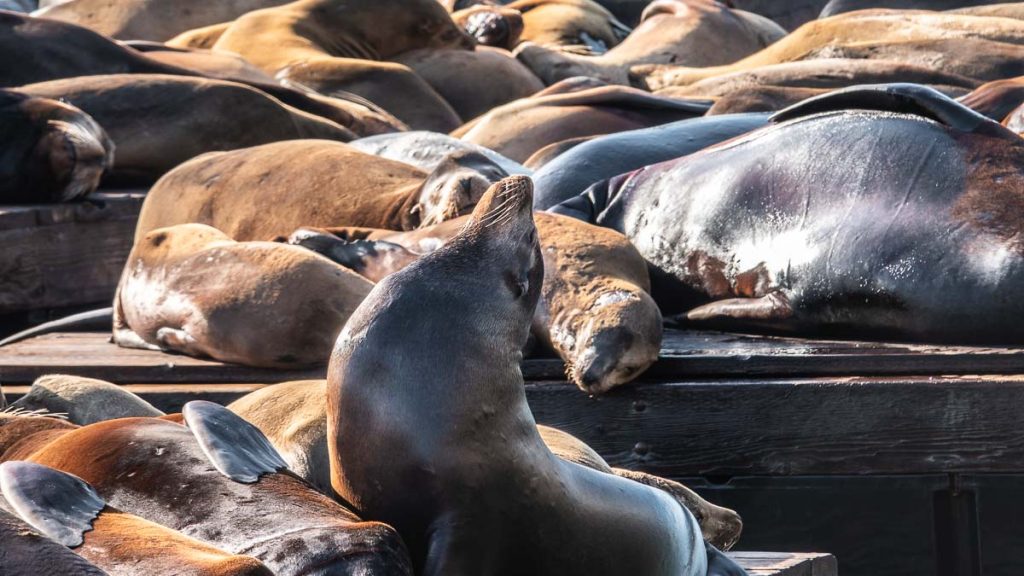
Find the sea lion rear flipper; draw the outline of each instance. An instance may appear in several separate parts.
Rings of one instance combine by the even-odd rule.
[[[186,425],[192,432],[204,453],[218,471],[235,481],[243,483],[254,483],[262,474],[268,474],[287,468],[287,464],[259,429],[222,406],[208,401],[190,401],[183,407],[182,414]]]
[[[891,84],[863,85],[833,91],[807,99],[779,111],[770,118],[770,122],[777,123],[818,113],[852,109],[913,114],[927,118],[965,132],[974,132],[981,128],[990,129],[1000,127],[997,123],[930,87],[916,84],[895,83]]]
[[[685,319],[691,321],[708,321],[729,319],[734,320],[757,321],[765,321],[786,319],[793,315],[793,310],[787,296],[780,292],[773,292],[758,298],[728,298],[709,303],[695,308],[685,313]]]
[[[91,486],[76,476],[34,463],[22,461],[11,461],[0,464],[0,490],[15,512],[26,522],[50,538],[73,549],[83,543],[83,534],[92,529],[92,524],[106,504]]]

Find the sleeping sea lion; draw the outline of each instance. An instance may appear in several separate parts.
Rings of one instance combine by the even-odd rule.
[[[184,224],[150,231],[137,242],[129,256],[114,300],[113,339],[119,346],[169,351],[259,367],[293,367],[323,364],[343,323],[371,289],[370,283],[345,268],[308,251],[274,242],[237,242],[215,228],[201,224]]]
[[[74,106],[54,100],[15,91],[0,89],[0,138],[4,142],[0,159],[0,204],[65,202],[81,199],[96,189],[103,173],[114,163],[114,144],[100,125],[90,116]]]
[[[6,576],[37,576],[44,570],[50,573],[72,576],[106,576],[107,573],[31,527],[14,514],[4,509],[3,499],[0,497],[0,542],[3,542],[3,549],[0,553],[0,572]]]
[[[620,43],[630,32],[630,28],[621,23],[607,10],[593,0],[516,0],[505,6],[521,13],[524,26],[520,39],[543,45],[577,47],[595,53],[602,53]]]
[[[143,53],[150,59],[166,64],[198,71],[207,77],[225,80],[242,80],[255,83],[276,84],[277,80],[235,54],[204,49],[181,48],[168,46],[162,43],[149,41],[122,41],[121,44]]]
[[[103,569],[117,575],[162,576],[197,574],[213,576],[272,576],[272,572],[254,557],[231,554],[162,526],[109,506],[93,488],[76,476],[34,463],[21,461],[10,461],[0,464],[0,491],[21,519],[53,540],[70,548],[83,558]]]
[[[531,183],[527,177],[513,176],[492,187],[474,210],[472,221],[448,244],[380,282],[345,326],[334,351],[328,373],[328,440],[333,488],[362,513],[391,523],[407,543],[418,573],[428,576],[455,574],[584,574],[707,575],[710,557],[722,555],[704,543],[694,516],[662,491],[558,459],[543,443],[527,404],[519,365],[543,282],[543,259],[532,217]],[[441,322],[448,337],[439,347],[436,335]],[[407,322],[413,312],[418,321]]]
[[[12,404],[12,408],[32,412],[55,413],[64,414],[69,422],[79,425],[86,425],[110,419],[128,417],[154,417],[163,415],[163,413],[141,398],[119,386],[102,380],[62,374],[49,374],[37,378],[27,393]]]
[[[1024,189],[1024,143],[1016,134],[931,89],[922,86],[897,84],[851,88],[812,98],[775,115],[773,125],[687,157],[654,165],[595,184],[585,194],[556,206],[553,210],[621,231],[630,238],[651,266],[653,294],[665,314],[683,312],[682,321],[735,329],[768,330],[819,336],[860,337],[938,342],[1016,344],[1024,341],[1024,332],[1016,319],[1024,311],[1016,300],[1004,297],[1024,280],[1024,254],[1018,244],[1023,225],[1017,207]]]
[[[407,131],[366,137],[351,141],[349,145],[363,152],[412,165],[427,171],[432,171],[450,155],[460,151],[477,153],[483,155],[496,164],[508,175],[522,174],[529,175],[533,172],[521,164],[484,147],[440,133],[427,131]]]
[[[818,18],[826,18],[840,14],[867,9],[918,10],[949,10],[995,3],[991,0],[831,0],[825,5]]]
[[[452,20],[476,41],[477,46],[489,46],[511,50],[519,43],[524,27],[522,14],[517,10],[497,5],[478,4],[462,10],[456,11],[451,14]]]
[[[469,212],[490,184],[506,175],[502,169],[481,154],[461,152],[452,155],[429,173],[409,165],[366,154],[341,143],[313,140],[299,140],[274,143],[235,151],[210,153],[193,159],[170,171],[152,187],[143,205],[136,231],[136,241],[155,228],[193,222],[208,224],[237,240],[266,240],[290,233],[303,225],[323,227],[349,225],[409,231]]]

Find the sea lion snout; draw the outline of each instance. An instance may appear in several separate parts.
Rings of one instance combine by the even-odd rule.
[[[416,207],[420,214],[420,227],[430,226],[471,212],[492,183],[496,182],[508,175],[503,169],[485,156],[474,152],[457,152],[452,154],[439,164],[423,184],[419,202]]]
[[[591,335],[581,345],[575,361],[569,368],[570,376],[581,389],[592,394],[603,393],[619,385],[633,380],[649,367],[658,357],[658,348],[650,340],[629,325],[616,325],[601,330]]]
[[[34,149],[33,155],[41,163],[49,168],[48,172],[53,175],[55,187],[52,192],[55,201],[69,201],[87,194],[96,188],[104,171],[112,166],[114,145],[102,128],[91,118],[83,113],[75,111],[73,116],[48,120],[42,136]]]

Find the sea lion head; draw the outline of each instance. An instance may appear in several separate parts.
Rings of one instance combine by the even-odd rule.
[[[57,374],[43,375],[34,381],[28,393],[12,404],[13,408],[31,412],[45,412],[66,414],[69,421],[79,425],[86,425],[105,420],[126,417],[160,416],[164,414],[144,400],[122,387],[104,381],[81,377]]]
[[[522,14],[517,10],[500,6],[483,5],[479,4],[453,14],[452,19],[474,39],[478,45],[492,46],[512,50],[518,43],[524,28]]]
[[[476,152],[458,151],[447,156],[430,174],[419,189],[419,198],[414,211],[419,212],[420,228],[432,225],[469,213],[491,185],[507,175],[501,167],[482,154]]]

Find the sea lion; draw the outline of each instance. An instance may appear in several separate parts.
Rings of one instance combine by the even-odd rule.
[[[1008,117],[1015,108],[1024,103],[1024,76],[1019,77],[1003,79],[986,83],[958,99],[960,103],[998,122],[1002,121]]]
[[[1003,119],[1002,124],[1010,130],[1019,134],[1024,134],[1024,103],[1013,110]]]
[[[230,27],[233,21],[230,21],[201,27],[183,32],[163,43],[170,47],[197,49],[212,49],[225,30]]]
[[[740,88],[732,94],[715,99],[715,103],[708,112],[707,116],[716,116],[726,114],[737,114],[753,112],[775,112],[809,98],[823,94],[830,90],[825,89],[769,86]]]
[[[519,43],[524,27],[522,15],[519,11],[502,6],[478,4],[452,13],[451,17],[454,22],[475,40],[477,46],[489,46],[511,50]]]
[[[0,88],[0,135],[3,141],[3,151],[0,155],[0,204],[68,202],[82,198],[96,189],[103,173],[113,164],[114,144],[100,125],[90,116],[74,106],[51,99]]]
[[[164,415],[163,413],[141,398],[121,387],[105,381],[89,378],[60,374],[48,374],[36,379],[27,393],[12,404],[12,408],[31,412],[35,411],[64,414],[69,421],[78,425],[86,425],[110,419],[128,417],[152,417]]]
[[[547,145],[535,152],[525,160],[524,165],[530,169],[536,171],[559,156],[579,145],[598,137],[596,136],[582,136],[564,140]]]
[[[490,184],[504,176],[504,171],[481,154],[458,152],[429,173],[409,165],[366,154],[340,143],[314,140],[280,142],[231,152],[210,153],[189,161],[169,172],[152,187],[143,205],[136,230],[136,241],[155,228],[190,222],[209,224],[237,240],[265,240],[288,234],[303,225],[322,227],[348,225],[407,230],[436,223],[468,212]]]
[[[145,54],[150,59],[166,64],[198,71],[207,77],[225,80],[243,80],[249,82],[269,84],[278,83],[275,79],[238,56],[231,53],[204,49],[181,48],[168,46],[162,43],[149,41],[123,41],[122,44]]]
[[[710,107],[710,103],[662,98],[636,89],[620,86],[602,86],[566,93],[542,93],[508,103],[495,109],[452,132],[452,136],[487,147],[516,161],[523,162],[538,150],[549,144],[577,137],[606,134],[646,127],[703,115]]]
[[[868,10],[809,22],[768,47],[732,64],[699,68],[658,65],[637,65],[630,70],[631,82],[655,91],[671,85],[685,86],[704,79],[780,63],[825,58],[892,60],[915,65],[934,68],[936,62],[942,62],[941,69],[945,72],[984,81],[1024,74],[1020,59],[1024,53],[1024,22],[1005,18],[967,16],[937,12],[911,12]]]
[[[950,10],[946,11],[953,14],[962,14],[976,16],[987,16],[1018,19],[1024,19],[1024,3],[1017,2],[1011,3],[995,3],[982,5],[976,2],[972,2],[973,5],[968,7]]]
[[[235,554],[245,553],[258,559],[279,576],[309,574],[354,575],[358,574],[411,575],[406,552],[395,531],[380,522],[362,522],[357,516],[285,470],[285,463],[259,431],[222,407],[206,402],[192,401],[183,408],[184,425],[153,418],[127,418],[102,422],[67,432],[24,459],[76,475],[93,486],[110,505]]]
[[[31,462],[15,461],[0,464],[0,491],[23,520],[52,539],[70,548],[83,558],[112,573],[163,576],[186,574],[200,574],[212,576],[272,576],[272,572],[254,557],[231,554],[162,526],[107,505],[91,486],[75,476]]]
[[[436,0],[299,0],[285,5],[251,12],[240,17],[224,30],[213,47],[237,53],[271,75],[295,81],[327,94],[340,89],[360,95],[381,106],[412,127],[447,132],[459,125],[458,116],[430,86],[406,66],[387,61],[402,53],[417,49],[473,49],[473,40],[458,28]]]
[[[730,64],[762,49],[785,36],[786,32],[771,20],[748,12],[733,9],[713,0],[656,0],[645,8],[640,25],[619,44],[606,53],[595,56],[578,55],[532,43],[525,43],[517,48],[516,55],[548,85],[575,76],[592,76],[614,84],[630,85],[629,71],[632,66],[644,64],[669,64],[698,67]]]
[[[432,171],[451,154],[460,151],[477,153],[483,155],[496,164],[508,175],[520,174],[529,175],[533,172],[521,164],[484,147],[440,133],[427,131],[407,131],[366,137],[351,141],[349,145],[363,152],[412,165],[427,171]]]
[[[950,10],[995,3],[991,0],[831,0],[824,6],[818,18],[826,18],[840,14],[868,9],[919,10]]]
[[[12,513],[4,509],[3,499],[0,497],[0,542],[4,542],[0,553],[0,572],[7,576],[38,576],[43,568],[49,573],[71,576],[107,576],[106,572],[34,529]]]
[[[119,346],[169,351],[253,366],[277,368],[323,364],[343,323],[371,289],[370,283],[350,271],[322,257],[288,245],[269,242],[236,242],[219,230],[202,224],[185,224],[149,231],[137,242],[129,256],[114,300],[113,339]]]
[[[695,518],[663,491],[557,459],[544,444],[528,407],[519,366],[543,280],[543,260],[532,217],[531,183],[527,177],[513,176],[490,188],[473,212],[473,220],[448,244],[378,283],[341,333],[328,372],[328,438],[333,488],[361,512],[390,523],[404,537],[419,574],[620,574],[631,571],[648,575],[706,574],[713,548],[704,545]],[[437,314],[445,318],[448,352],[421,344],[435,339]],[[412,309],[432,311],[411,324],[407,320]],[[389,339],[389,360],[381,359],[381,338]],[[397,330],[404,334],[400,341],[388,336]],[[415,372],[415,384],[406,376]]]
[[[463,121],[471,120],[496,107],[520,98],[527,97],[543,89],[544,85],[529,69],[505,50],[483,46],[474,51],[421,49],[405,53],[396,57],[396,61],[409,67],[421,77],[449,103]]]
[[[291,107],[250,86],[226,81],[180,76],[140,74],[121,74],[66,79],[25,86],[18,89],[32,95],[60,100],[84,110],[106,128],[118,152],[105,180],[112,183],[151,184],[172,168],[189,159],[207,152],[239,149],[283,140],[316,139],[347,142],[357,137],[352,131],[331,121]]]
[[[1021,225],[1016,208],[1024,183],[1019,167],[1024,159],[1024,144],[1016,134],[931,89],[922,86],[897,84],[851,88],[812,98],[775,115],[774,125],[696,154],[605,180],[553,210],[625,232],[651,265],[653,294],[665,314],[685,312],[680,321],[736,329],[769,330],[810,335],[961,343],[1024,342],[1020,325],[1012,320],[1021,311],[1016,301],[1002,297],[1024,280],[1024,257],[1016,241]],[[673,201],[663,203],[661,193],[670,193]],[[827,139],[829,154],[820,153]]]
[[[684,156],[766,125],[768,114],[743,114],[688,119],[650,128],[622,132],[598,137],[579,145],[553,160],[534,173],[535,195],[535,209],[546,210],[581,193],[595,182],[648,165]]]
[[[516,0],[505,6],[521,13],[524,26],[521,36],[522,40],[544,45],[579,47],[594,53],[602,53],[619,44],[630,32],[630,28],[617,20],[610,12],[593,0]]]
[[[18,409],[9,409],[0,413],[0,461],[19,460],[43,446],[54,438],[79,427],[56,415],[37,412],[28,412]]]

